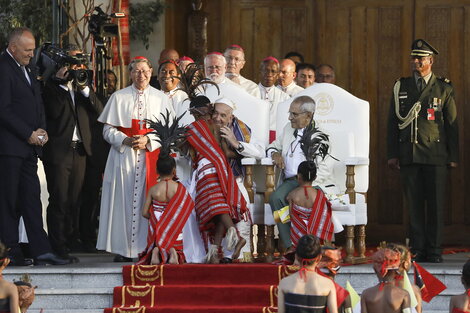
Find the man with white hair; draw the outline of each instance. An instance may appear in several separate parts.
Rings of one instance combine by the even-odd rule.
[[[225,77],[225,73],[227,68],[226,60],[223,55],[219,52],[210,52],[204,59],[205,76],[209,79],[218,84],[224,83],[228,81]]]
[[[257,84],[241,75],[240,72],[243,68],[245,64],[245,56],[243,48],[239,45],[233,44],[226,48],[224,54],[227,64],[227,68],[225,76],[234,82],[238,84],[250,94],[258,98],[260,97],[260,92]]]
[[[283,59],[280,63],[280,71],[279,76],[278,83],[277,87],[292,97],[293,96],[304,89],[296,84],[294,80],[297,74],[296,71],[296,64],[290,59]]]
[[[286,199],[287,195],[293,190],[299,186],[296,176],[299,164],[307,159],[301,148],[300,140],[304,132],[308,126],[314,123],[313,118],[315,110],[315,102],[310,96],[299,96],[292,101],[289,110],[289,123],[284,127],[283,131],[274,142],[269,145],[266,152],[268,157],[272,158],[273,164],[283,171],[282,175],[284,180],[271,195],[269,200],[271,208],[273,212],[281,209],[289,204]],[[322,159],[317,159],[317,176],[313,183],[314,186],[319,186],[324,191],[330,187],[334,186],[332,171],[334,161],[329,155]],[[292,244],[290,237],[290,223],[277,223],[280,238],[287,250]]]

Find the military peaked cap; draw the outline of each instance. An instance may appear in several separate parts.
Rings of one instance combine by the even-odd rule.
[[[415,39],[417,40],[413,41],[411,49],[412,49],[411,54],[411,56],[424,57],[424,56],[437,55],[439,54],[439,52],[427,42],[425,40],[421,39]]]

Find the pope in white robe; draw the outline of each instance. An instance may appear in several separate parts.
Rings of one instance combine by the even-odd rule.
[[[156,181],[147,182],[147,167],[146,160],[147,154],[159,148],[160,144],[155,140],[157,136],[151,133],[136,135],[132,135],[136,128],[138,133],[145,132],[146,125],[145,119],[157,119],[161,117],[160,113],[166,113],[167,109],[174,117],[174,111],[167,96],[149,85],[152,69],[150,63],[146,58],[138,57],[131,62],[130,66],[132,85],[114,93],[110,98],[104,110],[98,120],[104,124],[103,133],[104,138],[111,146],[105,170],[103,182],[97,249],[104,250],[117,254],[115,261],[131,261],[125,258],[134,258],[145,249],[148,226],[148,222],[141,214],[146,194],[147,185],[152,186]]]

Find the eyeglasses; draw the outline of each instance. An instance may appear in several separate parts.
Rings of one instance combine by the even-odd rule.
[[[293,116],[295,118],[302,114],[306,113],[308,112],[292,112],[290,111],[288,112],[289,116]]]
[[[132,70],[132,73],[137,75],[144,74],[148,74],[152,71],[150,70]]]
[[[234,57],[227,56],[225,57],[227,62],[227,63],[231,63],[233,61],[237,64],[244,62],[245,60]]]

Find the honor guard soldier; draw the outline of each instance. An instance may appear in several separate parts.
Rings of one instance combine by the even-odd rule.
[[[448,79],[437,77],[432,71],[434,56],[439,52],[423,39],[416,39],[412,45],[411,58],[412,76],[398,79],[394,85],[388,120],[388,166],[393,169],[399,169],[409,211],[410,223],[410,245],[416,261],[423,262],[442,263],[441,252],[443,213],[445,198],[447,167],[456,167],[458,160],[458,135],[457,114],[453,88]]]

